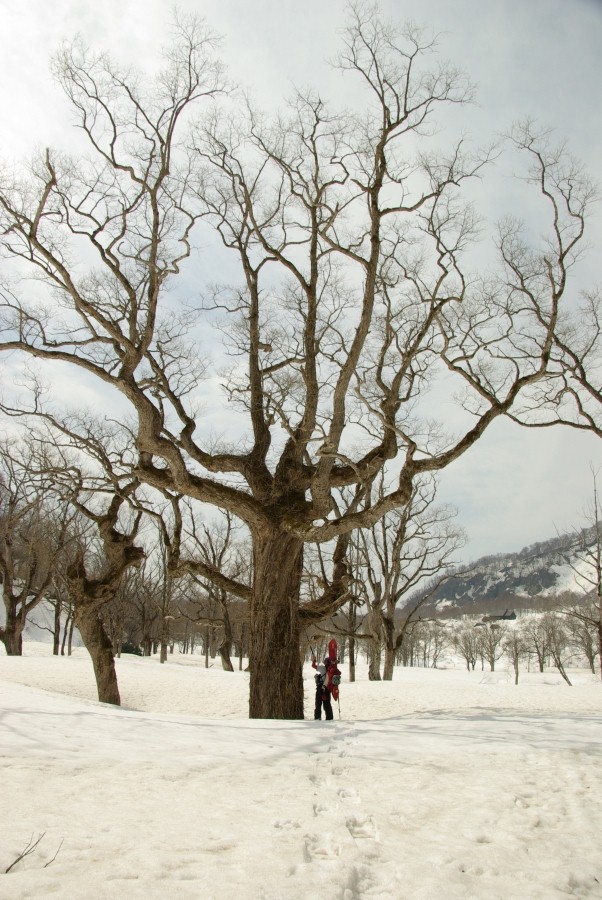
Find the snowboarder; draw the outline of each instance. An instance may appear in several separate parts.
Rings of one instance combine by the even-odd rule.
[[[312,655],[312,666],[316,671],[315,679],[316,683],[316,690],[314,720],[320,720],[323,706],[326,720],[333,720],[333,714],[331,697],[338,701],[339,691],[338,686],[340,682],[341,673],[337,666],[336,657],[325,656],[323,664],[317,665],[316,657]]]

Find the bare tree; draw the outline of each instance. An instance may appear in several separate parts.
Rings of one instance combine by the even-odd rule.
[[[567,684],[571,687],[571,682],[567,673],[566,668],[571,657],[570,648],[570,643],[567,632],[564,618],[560,614],[549,612],[543,614],[541,626],[546,638],[546,644],[548,652],[554,664]]]
[[[233,632],[229,609],[232,598],[231,585],[238,594],[243,588],[250,597],[249,579],[248,549],[238,544],[235,538],[237,527],[233,516],[226,510],[211,523],[197,522],[193,505],[177,494],[163,490],[166,503],[161,510],[144,507],[157,523],[161,539],[161,568],[170,584],[170,595],[175,591],[174,583],[186,578],[186,584],[194,584],[199,589],[190,597],[183,588],[180,604],[176,603],[179,612],[198,624],[202,624],[208,629],[221,631],[219,651],[224,671],[234,671],[230,657],[233,644]],[[205,608],[200,611],[199,602]],[[219,609],[219,616],[213,615]]]
[[[520,662],[528,652],[528,643],[520,629],[516,628],[510,628],[505,632],[503,644],[503,649],[512,661],[515,677],[515,684],[519,683]]]
[[[124,635],[125,641],[135,647],[141,648],[143,655],[150,656],[158,645],[160,632],[160,612],[153,598],[155,587],[148,577],[146,558],[140,566],[129,570],[125,573],[117,594],[115,600],[120,603],[123,588],[127,588],[127,596],[124,613]],[[110,606],[102,617],[110,616]]]
[[[114,495],[105,509],[99,512],[76,500],[77,507],[97,528],[99,540],[98,555],[90,556],[81,544],[76,550],[73,562],[65,571],[70,596],[75,608],[75,622],[92,660],[97,686],[99,701],[120,706],[120,698],[114,662],[113,645],[103,623],[101,613],[103,607],[113,599],[125,571],[130,567],[140,565],[144,557],[144,550],[135,544],[140,520],[139,514],[131,517],[129,524],[120,521],[120,514],[127,501],[124,496]]]
[[[468,671],[474,671],[478,659],[480,638],[478,631],[474,626],[468,623],[464,623],[452,633],[451,641],[453,646],[458,653],[464,659]]]
[[[144,571],[144,580],[147,586],[146,599],[155,610],[153,617],[156,624],[160,661],[163,665],[167,660],[168,649],[172,639],[174,622],[181,617],[179,603],[183,596],[182,587],[178,579],[174,577],[171,552],[172,546],[165,517],[167,513],[164,509],[153,512],[152,519],[155,526],[153,538],[146,540],[153,545],[153,550],[147,555]]]
[[[241,584],[248,583],[249,568],[246,560],[250,554],[235,542],[235,523],[231,514],[226,510],[220,520],[215,521],[211,526],[205,523],[201,527],[196,523],[194,515],[190,514],[191,534],[196,552],[195,557]],[[218,649],[224,671],[233,671],[231,656],[234,640],[233,628],[230,613],[232,596],[223,585],[216,584],[214,580],[206,578],[201,580],[201,585],[209,600],[218,605],[220,612],[220,640]]]
[[[369,679],[380,680],[381,651],[384,647],[384,680],[392,680],[396,655],[409,626],[418,616],[420,609],[432,596],[442,579],[454,564],[454,554],[466,543],[462,530],[453,526],[456,511],[448,506],[435,506],[436,492],[436,480],[432,477],[416,480],[410,499],[402,511],[388,513],[376,524],[357,533],[353,540],[358,545],[359,553],[355,579],[362,584],[365,597],[365,630],[369,643]],[[382,481],[378,488],[381,498],[386,493]],[[422,592],[416,593],[421,582],[425,586]]]
[[[539,672],[543,673],[549,655],[548,640],[548,635],[544,625],[543,615],[536,614],[530,616],[523,622],[521,622],[521,633],[522,633],[530,653],[534,653],[537,661]]]
[[[75,624],[91,657],[100,701],[120,705],[120,698],[115,669],[113,644],[102,618],[103,608],[113,601],[125,572],[140,565],[145,557],[145,550],[137,543],[142,517],[135,495],[140,486],[137,479],[129,477],[127,460],[129,448],[120,444],[112,427],[104,427],[90,415],[79,420],[73,417],[68,424],[52,414],[40,413],[36,429],[31,432],[31,444],[36,449],[31,461],[39,475],[51,481],[53,491],[63,504],[75,510],[79,517],[78,530],[70,535],[70,541],[66,548],[66,561],[61,567],[61,577],[74,610]],[[79,433],[73,431],[79,424]]]
[[[585,657],[592,673],[596,675],[596,665],[599,660],[600,648],[598,632],[598,615],[599,607],[596,598],[571,607],[565,607],[563,611],[566,617],[566,624],[572,646]]]
[[[505,648],[506,629],[497,623],[490,623],[481,627],[479,633],[479,651],[486,659],[489,664],[491,672],[495,672],[495,663],[500,659],[504,652]]]
[[[515,222],[502,226],[499,245],[504,272],[478,277],[469,271],[467,252],[477,233],[477,220],[461,192],[467,180],[482,175],[493,151],[471,151],[461,139],[444,152],[433,148],[435,110],[471,100],[473,88],[458,69],[430,60],[435,44],[416,28],[394,29],[373,7],[354,6],[337,63],[345,77],[356,80],[357,111],[332,111],[317,93],[296,94],[286,112],[270,120],[245,106],[220,108],[189,132],[190,112],[211,102],[225,87],[211,39],[196,22],[179,21],[176,42],[156,80],[140,79],[76,44],[63,49],[54,66],[91,148],[91,157],[74,161],[49,150],[25,173],[3,175],[0,185],[0,231],[4,253],[20,272],[35,272],[49,292],[33,306],[19,283],[2,291],[2,349],[74,365],[122,394],[134,409],[135,477],[149,484],[228,511],[248,526],[253,546],[253,586],[230,584],[231,593],[250,602],[250,716],[301,719],[303,704],[299,606],[304,544],[334,542],[332,579],[321,603],[305,612],[305,620],[334,612],[349,596],[345,550],[352,530],[372,526],[390,511],[407,506],[418,477],[443,469],[469,449],[498,417],[511,414],[523,395],[548,374],[566,280],[563,274],[582,234],[589,199],[574,182],[546,177],[552,165],[541,155],[538,189],[549,212],[551,238],[543,250],[527,248]],[[240,283],[217,287],[204,301],[203,321],[207,330],[221,313],[224,345],[233,362],[224,387],[238,418],[229,439],[217,441],[204,421],[201,400],[216,399],[202,384],[208,360],[194,345],[190,305],[174,311],[177,278],[199,231],[201,218],[238,260]],[[469,422],[451,436],[432,425],[432,411],[423,393],[444,366],[451,393],[462,387]],[[384,497],[374,495],[373,480],[395,459],[396,482]],[[535,140],[524,138],[523,149],[533,155]],[[568,226],[559,226],[559,209],[567,210]],[[340,492],[350,489],[352,500],[345,506]]]
[[[443,653],[450,647],[451,639],[451,631],[442,623],[436,620],[416,620],[409,623],[404,635],[404,639],[399,651],[404,665],[428,667],[436,668]]]
[[[50,479],[38,479],[32,469],[30,448],[13,437],[9,442],[0,445],[0,574],[5,615],[4,624],[0,629],[0,638],[4,644],[7,655],[22,655],[22,636],[28,616],[48,596],[59,558],[67,539],[70,515],[66,505],[52,497]]]
[[[600,674],[602,679],[602,526],[599,493],[597,487],[597,472],[592,469],[593,489],[590,508],[587,513],[588,527],[582,530],[576,535],[571,547],[572,553],[565,558],[575,574],[575,580],[580,589],[590,597],[589,602],[584,604],[571,604],[564,607],[565,614],[574,619],[577,633],[581,635],[581,643],[591,665],[594,652],[588,652],[588,644],[591,636],[595,635],[600,666]]]

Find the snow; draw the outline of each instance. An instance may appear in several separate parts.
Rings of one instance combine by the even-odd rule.
[[[91,664],[84,650],[77,649],[72,657],[52,657],[50,646],[27,642],[23,658],[0,657],[2,815],[0,819],[0,870],[2,874],[33,838],[43,837],[35,850],[0,878],[0,898],[145,898],[277,900],[389,898],[393,900],[602,897],[602,685],[590,672],[571,670],[572,688],[554,672],[522,674],[518,687],[509,671],[468,673],[461,664],[442,670],[396,669],[393,683],[369,682],[361,665],[357,682],[341,685],[341,717],[332,722],[247,720],[248,674],[223,672],[216,663],[207,670],[201,657],[172,656],[163,667],[156,660],[125,656],[117,663],[123,706],[119,709],[97,703]],[[312,715],[313,678],[306,667],[306,715]]]

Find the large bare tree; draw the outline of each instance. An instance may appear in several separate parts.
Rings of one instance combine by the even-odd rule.
[[[227,510],[248,526],[253,546],[253,580],[250,596],[250,716],[300,719],[303,715],[302,667],[299,653],[300,587],[306,542],[334,543],[332,578],[319,611],[347,600],[346,544],[350,533],[409,503],[416,478],[451,464],[548,372],[566,280],[561,275],[580,238],[588,201],[575,183],[545,178],[548,163],[542,156],[538,192],[549,213],[550,240],[542,249],[527,249],[516,222],[507,222],[500,233],[501,271],[475,276],[465,257],[479,226],[462,190],[469,179],[482,175],[493,153],[471,150],[462,139],[441,150],[435,137],[436,111],[470,101],[473,90],[462,72],[437,60],[433,41],[414,28],[396,30],[373,7],[352,6],[337,65],[355,93],[348,112],[332,110],[319,93],[296,94],[283,113],[269,118],[231,96],[212,107],[225,85],[211,39],[196,22],[179,22],[175,43],[156,78],[142,78],[75,44],[61,51],[54,65],[89,146],[89,156],[76,159],[49,150],[26,171],[1,174],[0,225],[3,251],[17,274],[34,272],[49,291],[30,294],[28,282],[16,280],[2,292],[2,348],[74,366],[122,394],[134,411],[135,476],[149,485]],[[433,425],[434,409],[426,391],[442,373],[450,396],[462,390],[465,413],[442,429]],[[218,440],[210,426],[218,376],[225,388],[224,425],[233,424]],[[212,382],[206,342],[220,327],[230,371],[217,351]],[[387,464],[395,474],[394,487],[381,498],[372,483]],[[211,268],[225,254],[210,243],[212,233],[228,249],[222,277]],[[198,331],[190,311],[204,293]],[[197,270],[189,262],[193,245],[201,248]]]

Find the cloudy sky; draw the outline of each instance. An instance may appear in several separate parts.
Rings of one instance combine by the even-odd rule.
[[[478,140],[507,129],[512,122],[529,114],[567,140],[573,153],[584,161],[596,178],[602,154],[602,122],[600,95],[602,76],[602,0],[430,0],[382,0],[381,6],[393,19],[418,23],[440,34],[440,53],[464,68],[477,84],[479,105],[465,112],[462,127]],[[441,496],[460,507],[460,520],[471,537],[464,558],[516,549],[581,524],[591,489],[591,467],[602,467],[602,442],[591,436],[563,430],[523,430],[498,422],[478,445],[443,475]],[[60,42],[78,32],[92,45],[110,50],[119,60],[151,65],[165,39],[171,7],[162,0],[106,0],[94,4],[84,0],[0,0],[0,93],[2,104],[0,157],[10,161],[40,146],[65,145],[69,131],[69,115],[63,97],[49,75],[49,58]],[[262,105],[277,105],[293,85],[320,85],[321,94],[336,93],[338,75],[325,61],[337,51],[337,34],[344,21],[344,3],[337,0],[247,0],[180,0],[177,8],[203,14],[216,32],[223,36],[223,54],[236,81],[248,88]],[[594,248],[579,270],[579,287],[602,281],[596,269],[602,246],[602,211],[598,209],[589,237]]]

